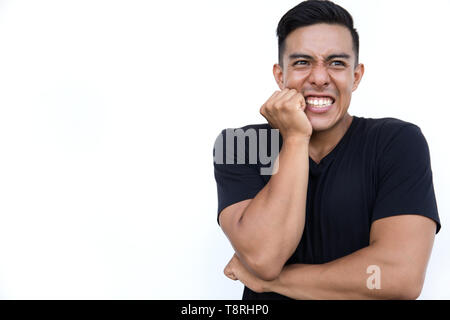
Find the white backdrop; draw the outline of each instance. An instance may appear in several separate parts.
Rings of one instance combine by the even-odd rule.
[[[276,27],[282,15],[298,1],[58,1],[0,1],[0,299],[241,299],[243,286],[226,278],[221,272],[234,252],[216,222],[217,198],[212,155],[214,141],[221,129],[265,122],[258,109],[277,87],[272,75],[272,66],[277,60]],[[419,125],[430,146],[435,189],[443,229],[436,238],[421,299],[450,299],[450,260],[447,249],[450,242],[448,185],[450,156],[448,149],[450,104],[447,100],[450,70],[448,41],[450,1],[377,1],[338,0],[353,16],[361,40],[360,61],[365,64],[366,72],[358,90],[353,95],[350,114],[366,117],[396,117]]]

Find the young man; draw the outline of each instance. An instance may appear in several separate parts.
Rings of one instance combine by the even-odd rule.
[[[224,271],[229,278],[241,281],[245,286],[243,299],[415,299],[420,295],[435,235],[441,228],[434,193],[428,145],[418,126],[393,118],[374,119],[352,116],[348,113],[352,92],[356,90],[364,73],[364,65],[358,62],[359,39],[351,16],[346,10],[330,1],[303,1],[284,15],[278,24],[279,63],[274,65],[273,72],[280,91],[276,91],[259,110],[269,123],[242,127],[239,132],[278,129],[280,146],[277,161],[272,175],[261,175],[262,162],[259,148],[265,145],[257,134],[258,162],[249,162],[252,141],[246,141],[244,156],[224,147],[237,140],[224,129],[216,141],[221,141],[227,162],[215,161],[215,175],[218,191],[218,220],[236,252]],[[273,146],[274,137],[267,133],[267,146]]]

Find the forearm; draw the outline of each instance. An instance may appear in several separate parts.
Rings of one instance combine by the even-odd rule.
[[[422,289],[416,286],[417,281],[411,277],[411,267],[401,267],[406,265],[394,263],[395,259],[389,258],[389,254],[374,246],[368,246],[349,255],[328,263],[315,265],[295,264],[286,266],[277,279],[265,283],[266,289],[295,299],[415,299]],[[367,268],[372,265],[379,267],[380,288],[370,288],[367,284],[368,279],[372,274],[367,272]]]
[[[272,264],[276,263],[280,271],[287,259],[292,255],[300,240],[304,229],[307,188],[308,184],[309,164],[308,147],[309,139],[288,139],[283,142],[283,146],[277,159],[278,171],[274,174],[266,185],[250,203],[244,211],[236,229],[239,236],[238,242],[243,244],[242,251],[235,247],[237,254],[245,253],[244,257],[240,256],[246,264],[252,267],[270,268]]]

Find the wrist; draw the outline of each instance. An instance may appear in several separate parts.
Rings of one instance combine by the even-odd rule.
[[[300,135],[288,135],[290,136],[283,137],[283,143],[290,143],[295,144],[304,143],[309,144],[310,140],[310,136]]]

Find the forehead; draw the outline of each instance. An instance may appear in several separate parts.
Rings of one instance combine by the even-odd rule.
[[[354,55],[353,53],[352,46],[353,46],[351,33],[347,28],[341,25],[334,25],[321,23],[299,28],[290,33],[285,40],[285,54],[287,57],[290,53],[299,52],[315,55],[327,55],[336,52],[345,52],[352,56]]]

